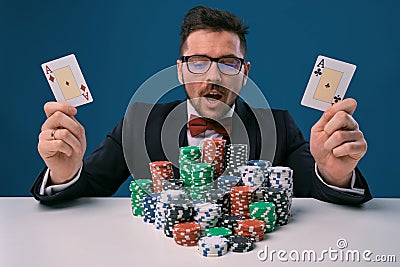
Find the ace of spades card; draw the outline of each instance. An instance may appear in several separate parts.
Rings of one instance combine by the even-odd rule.
[[[356,68],[355,65],[319,55],[317,59],[301,102],[302,105],[324,111],[330,106],[343,99]]]
[[[67,103],[75,107],[92,102],[93,100],[92,96],[86,83],[77,61],[75,55],[72,54],[67,56],[51,61],[42,64],[41,66],[44,73],[56,99],[59,102]]]

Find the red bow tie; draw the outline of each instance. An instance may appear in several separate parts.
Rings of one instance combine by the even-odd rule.
[[[232,118],[228,117],[220,120],[220,123],[216,121],[209,119],[205,119],[192,114],[193,115],[190,115],[189,125],[189,129],[192,136],[193,137],[198,135],[206,131],[207,130],[212,130],[224,136],[228,136],[231,129],[232,123]]]

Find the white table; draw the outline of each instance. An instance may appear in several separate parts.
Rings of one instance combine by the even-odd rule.
[[[374,254],[368,255],[372,260],[377,255],[395,255],[397,263],[381,263],[385,266],[398,266],[400,259],[400,199],[375,199],[359,208],[330,204],[311,199],[293,199],[293,217],[289,224],[267,235],[265,240],[258,243],[253,251],[245,254],[228,252],[225,256],[217,258],[206,258],[199,255],[195,247],[189,248],[179,246],[171,239],[164,236],[163,232],[131,215],[129,198],[105,198],[81,199],[56,208],[41,205],[32,198],[0,198],[0,267],[19,266],[169,266],[242,266],[273,266],[277,265],[292,266],[319,266],[349,264],[344,260],[331,261],[327,253],[323,262],[295,262],[289,258],[289,252],[294,257],[297,252],[301,255],[306,250],[314,250],[319,258],[324,250],[333,249],[344,252],[351,250],[359,250],[361,257],[365,250],[369,250]],[[285,250],[288,254],[280,256],[289,260],[284,264],[275,254],[272,262],[270,257],[265,261],[260,261],[257,254],[260,250],[264,250],[267,245],[269,250]],[[341,237],[347,241],[347,248],[339,249],[336,242]],[[352,265],[363,266],[377,264],[367,263],[361,258],[359,262],[353,262],[350,256]]]

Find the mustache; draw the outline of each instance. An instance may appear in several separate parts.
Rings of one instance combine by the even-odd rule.
[[[220,85],[212,83],[213,84],[209,84],[200,92],[203,96],[211,91],[217,91],[219,94],[224,95],[229,91],[229,89]]]

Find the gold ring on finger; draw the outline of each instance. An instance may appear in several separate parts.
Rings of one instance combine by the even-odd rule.
[[[53,140],[56,140],[55,135],[55,133],[57,129],[53,129],[51,133],[51,136]]]

